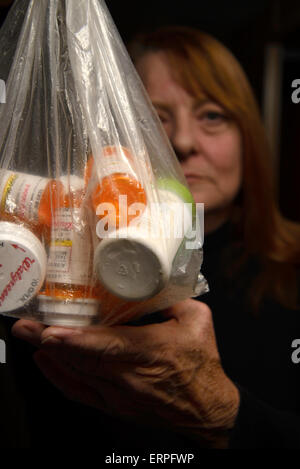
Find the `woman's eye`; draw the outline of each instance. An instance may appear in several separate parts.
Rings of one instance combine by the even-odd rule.
[[[216,112],[207,112],[206,115],[207,118],[211,120],[215,120],[222,117],[222,115],[220,113]]]
[[[215,107],[210,108],[206,106],[202,108],[198,108],[197,112],[195,114],[196,117],[199,122],[204,124],[205,125],[213,126],[221,124],[227,119],[227,116],[223,110]]]
[[[202,115],[205,120],[212,122],[216,122],[223,121],[226,117],[225,115],[220,112],[216,111],[207,111]]]

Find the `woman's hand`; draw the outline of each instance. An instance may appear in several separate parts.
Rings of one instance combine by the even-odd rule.
[[[96,326],[85,328],[46,327],[33,321],[20,320],[15,323],[12,330],[13,334],[39,347],[34,356],[36,363],[46,377],[69,398],[100,409],[107,413],[120,416],[154,426],[165,426],[196,439],[203,438],[210,441],[213,447],[226,447],[227,433],[233,426],[238,411],[239,401],[238,390],[225,374],[222,368],[216,344],[210,309],[203,303],[190,299],[181,302],[165,311],[167,322],[142,326]]]

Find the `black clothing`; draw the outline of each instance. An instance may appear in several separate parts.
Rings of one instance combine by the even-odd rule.
[[[230,224],[226,224],[218,230],[205,238],[203,272],[209,283],[210,292],[198,298],[208,304],[212,310],[217,342],[224,370],[240,390],[241,403],[235,427],[230,433],[230,448],[300,448],[300,365],[292,362],[292,341],[300,336],[300,311],[287,311],[278,305],[266,300],[258,314],[253,314],[246,294],[252,278],[256,275],[258,267],[254,261],[248,261],[240,273],[232,279],[225,274],[226,269],[234,262],[238,249],[230,242],[232,235]],[[31,358],[34,348],[28,344],[10,336],[10,329],[14,320],[0,317],[0,338],[5,338],[8,345],[6,364],[0,364],[1,399],[0,404],[0,447],[37,447],[42,446],[94,448],[107,456],[118,451],[122,454],[145,454],[149,452],[190,452],[197,454],[206,443],[195,442],[166,430],[144,428],[140,425],[105,416],[96,409],[69,401],[41,375]],[[158,312],[143,319],[143,323],[162,320]]]
[[[241,396],[241,403],[238,417],[231,436],[230,448],[300,448],[300,366],[292,362],[293,349],[291,345],[294,339],[300,338],[300,311],[287,310],[271,300],[265,299],[258,313],[254,313],[250,305],[248,294],[249,287],[259,268],[255,260],[249,260],[236,277],[231,278],[224,273],[235,261],[238,249],[230,241],[233,237],[231,224],[226,224],[205,239],[203,272],[209,282],[210,292],[198,298],[211,306],[217,342],[224,371],[239,388]]]

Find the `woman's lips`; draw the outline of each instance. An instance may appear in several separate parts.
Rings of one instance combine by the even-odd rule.
[[[185,178],[190,181],[194,180],[198,180],[198,181],[202,179],[205,179],[205,176],[201,175],[187,174],[185,174]]]
[[[202,175],[186,174],[185,177],[188,185],[193,186],[191,185],[196,185],[199,187],[200,187],[202,183],[203,185],[207,183],[213,183],[213,180],[208,176]]]

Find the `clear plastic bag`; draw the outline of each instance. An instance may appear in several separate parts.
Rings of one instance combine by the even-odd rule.
[[[101,0],[16,0],[0,33],[1,44],[0,77],[6,80],[6,103],[0,105],[0,314],[35,319],[46,324],[85,325],[97,323],[112,324],[130,321],[144,314],[165,308],[178,301],[207,291],[207,284],[200,271],[202,260],[202,246],[201,225],[192,196],[188,189],[179,164],[133,66],[106,6]]]

